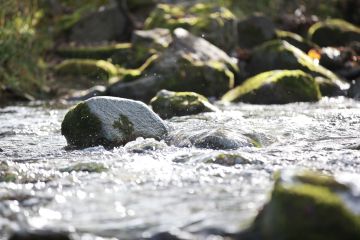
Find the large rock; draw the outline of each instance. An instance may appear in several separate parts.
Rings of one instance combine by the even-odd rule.
[[[317,63],[304,52],[285,41],[279,40],[273,40],[263,44],[256,48],[254,50],[250,60],[246,67],[247,73],[251,76],[270,70],[295,70],[299,69],[312,75],[320,85],[321,93],[326,96],[338,95],[342,93],[342,90],[346,89],[350,86],[332,72]]]
[[[191,115],[200,113],[205,112],[212,112],[217,110],[215,106],[214,106],[203,96],[199,94],[192,92],[173,92],[165,90],[161,90],[150,102],[152,108],[161,118],[165,119],[170,118],[174,116],[180,116]]]
[[[119,5],[117,6],[108,7],[92,13],[86,16],[77,22],[70,30],[69,37],[69,41],[81,43],[97,43],[115,41],[129,41],[132,29],[132,25],[125,8],[124,9],[119,2]]]
[[[243,20],[238,22],[237,26],[238,42],[238,46],[242,48],[252,48],[264,42],[274,39],[276,35],[275,30],[275,26],[271,20],[271,19],[261,15],[253,15]]]
[[[330,19],[325,21],[317,23],[310,27],[308,31],[308,36],[310,40],[317,44],[321,46],[345,46],[351,42],[355,42],[360,41],[360,28],[345,21],[340,19]]]
[[[348,177],[339,175],[335,177],[324,175],[315,172],[287,170],[283,172],[277,177],[270,201],[265,206],[255,220],[253,227],[254,232],[260,234],[259,239],[312,239],[316,240],[321,239],[335,240],[340,239],[360,239],[360,225],[359,206],[360,202],[357,192],[359,186],[357,182],[351,182]]]
[[[194,36],[184,29],[178,27],[173,34],[173,41],[170,46],[163,52],[143,71],[138,79],[129,83],[119,82],[109,87],[108,91],[110,95],[144,100],[149,101],[156,93],[162,89],[167,89],[173,91],[190,91],[199,93],[206,96],[220,96],[230,89],[234,86],[234,75],[237,71],[236,61],[228,56],[227,54],[204,39]],[[140,97],[137,91],[139,91],[143,94]]]
[[[167,134],[167,128],[165,124],[151,109],[141,102],[125,99],[110,97],[95,97],[80,103],[70,110],[66,115],[61,126],[61,132],[65,137],[70,146],[81,147],[86,147],[99,145],[110,146],[115,146],[122,145],[139,137],[160,139]]]
[[[238,102],[239,101],[257,104],[284,104],[294,102],[310,102],[319,100],[321,98],[321,94],[319,90],[319,86],[311,75],[307,74],[300,70],[274,70],[259,74],[247,80],[239,86],[231,90],[222,97],[223,102],[224,101]]]
[[[236,33],[237,19],[229,10],[223,7],[219,7],[214,4],[198,3],[193,5],[187,4],[178,4],[174,5],[170,4],[158,4],[156,8],[152,12],[145,23],[145,29],[160,28],[165,28],[173,30],[180,27],[186,29],[196,35],[202,36],[207,40],[224,50],[228,51],[234,48],[236,44]]]

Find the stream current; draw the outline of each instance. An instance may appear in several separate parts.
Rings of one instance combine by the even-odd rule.
[[[100,146],[79,150],[66,150],[66,141],[60,132],[61,122],[69,106],[61,106],[38,103],[0,108],[0,164],[17,173],[17,180],[8,182],[0,182],[0,239],[5,239],[14,231],[21,229],[48,229],[69,231],[74,239],[88,240],[111,239],[133,239],[148,238],[159,232],[178,230],[195,234],[200,239],[206,239],[214,231],[236,232],[247,227],[269,197],[273,183],[273,174],[278,170],[289,168],[303,168],[316,170],[326,173],[351,173],[360,174],[360,103],[346,98],[323,98],[319,103],[299,103],[269,106],[242,104],[218,105],[220,112],[173,118],[166,121],[171,130],[165,142],[140,138],[121,147],[109,150]],[[244,134],[254,138],[263,146],[259,147],[244,147],[234,150],[217,150],[197,148],[188,142],[195,135],[215,130],[225,130],[234,135]],[[107,171],[97,172],[63,170],[79,163],[103,164]],[[218,161],[218,157],[226,154],[234,156],[232,161]]]

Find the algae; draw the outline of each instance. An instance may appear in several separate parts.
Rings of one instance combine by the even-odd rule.
[[[86,147],[106,144],[107,141],[101,137],[102,124],[99,118],[92,113],[86,103],[82,102],[71,108],[65,116],[61,126],[61,134],[65,136],[67,141],[69,145],[73,146],[82,147]]]
[[[134,128],[133,123],[129,120],[127,116],[120,114],[119,118],[113,123],[113,127],[118,130],[123,137],[123,142],[125,143],[130,141],[134,139]]]
[[[242,84],[226,93],[222,98],[222,101],[230,102],[235,101],[241,101],[260,104],[282,104],[301,101],[316,101],[320,99],[321,95],[318,84],[315,82],[314,78],[300,70],[273,70],[275,71],[270,71],[259,74],[247,80]]]

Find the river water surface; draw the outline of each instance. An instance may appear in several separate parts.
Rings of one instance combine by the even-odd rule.
[[[102,147],[95,147],[82,150],[66,150],[66,140],[60,133],[61,122],[69,106],[63,106],[35,103],[24,106],[12,106],[0,108],[0,156],[1,166],[18,175],[16,182],[0,182],[0,239],[6,239],[11,232],[21,229],[58,229],[71,232],[74,239],[131,239],[148,238],[159,232],[179,230],[195,234],[201,240],[217,229],[227,232],[235,232],[247,227],[257,212],[269,197],[273,182],[273,173],[278,170],[297,167],[317,170],[328,173],[360,173],[360,103],[346,98],[323,99],[317,103],[301,103],[268,106],[243,104],[219,105],[220,112],[173,118],[167,121],[171,129],[167,141],[156,141],[152,139],[138,139],[122,147],[109,150]],[[226,131],[234,136],[241,134],[254,137],[263,147],[245,147],[234,150],[216,150],[196,148],[189,143],[194,136],[215,130]],[[100,163],[107,169],[103,172],[69,171],[65,170],[78,163]],[[231,161],[216,161],[216,157],[225,153],[236,157]]]

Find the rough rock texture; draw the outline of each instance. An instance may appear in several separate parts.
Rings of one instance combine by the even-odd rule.
[[[125,99],[110,97],[95,97],[78,104],[67,113],[61,125],[61,132],[65,137],[69,145],[77,147],[86,147],[99,145],[112,146],[122,145],[139,137],[160,139],[167,134],[167,128],[165,124],[151,109],[141,102]]]
[[[270,200],[256,218],[253,229],[261,235],[260,239],[311,239],[315,240],[322,239],[360,239],[360,217],[353,212],[358,212],[359,198],[354,193],[357,183],[345,183],[341,182],[341,176],[339,179],[313,172],[288,170],[281,173],[276,180],[273,192]]]
[[[89,15],[85,17],[78,22],[71,28],[70,33],[68,38],[70,42],[87,43],[97,43],[115,41],[124,41],[129,40],[131,31],[132,29],[132,25],[127,15],[126,10],[119,5],[100,10]]]
[[[360,28],[345,21],[340,19],[330,19],[325,21],[317,23],[310,27],[308,31],[308,36],[310,40],[317,44],[321,46],[342,46],[346,45],[351,42],[360,41]]]
[[[169,4],[158,4],[157,6],[145,22],[145,29],[160,28],[165,28],[173,30],[180,27],[186,29],[196,35],[202,36],[213,44],[227,51],[232,49],[236,44],[236,29],[237,19],[229,10],[223,7],[219,7],[214,4],[198,3],[188,7],[184,4],[179,4],[175,5]]]
[[[217,110],[215,106],[214,106],[203,96],[199,94],[192,92],[173,92],[165,90],[161,90],[150,102],[152,108],[161,118],[165,119],[170,118],[174,116],[179,116],[192,115],[197,114],[203,112],[212,112]]]
[[[299,69],[316,77],[316,81],[320,84],[320,88],[322,95],[328,96],[337,95],[343,90],[347,89],[349,85],[340,79],[335,74],[318,64],[311,58],[299,49],[285,41],[279,40],[273,40],[260,45],[259,47],[255,48],[248,65],[246,67],[247,73],[251,76],[270,70],[295,70]]]
[[[119,82],[109,87],[109,94],[116,96],[143,100],[147,101],[162,89],[167,89],[173,91],[192,91],[207,96],[220,96],[230,89],[234,86],[234,75],[237,71],[236,61],[231,58],[224,52],[207,41],[201,38],[194,36],[184,29],[179,28],[174,31],[172,45],[162,53],[145,69],[141,73],[140,78],[128,83]],[[140,97],[136,90],[139,90],[142,94]]]
[[[294,102],[310,102],[319,100],[321,98],[321,94],[319,90],[319,86],[311,75],[307,74],[300,70],[274,70],[259,74],[247,80],[239,86],[231,90],[222,97],[223,102],[224,101],[238,102],[239,101],[258,104],[284,104]]]
[[[247,18],[243,20],[238,22],[237,26],[238,42],[238,46],[242,48],[252,48],[262,43],[270,40],[275,38],[275,26],[271,20],[271,19],[261,15],[255,15]]]

